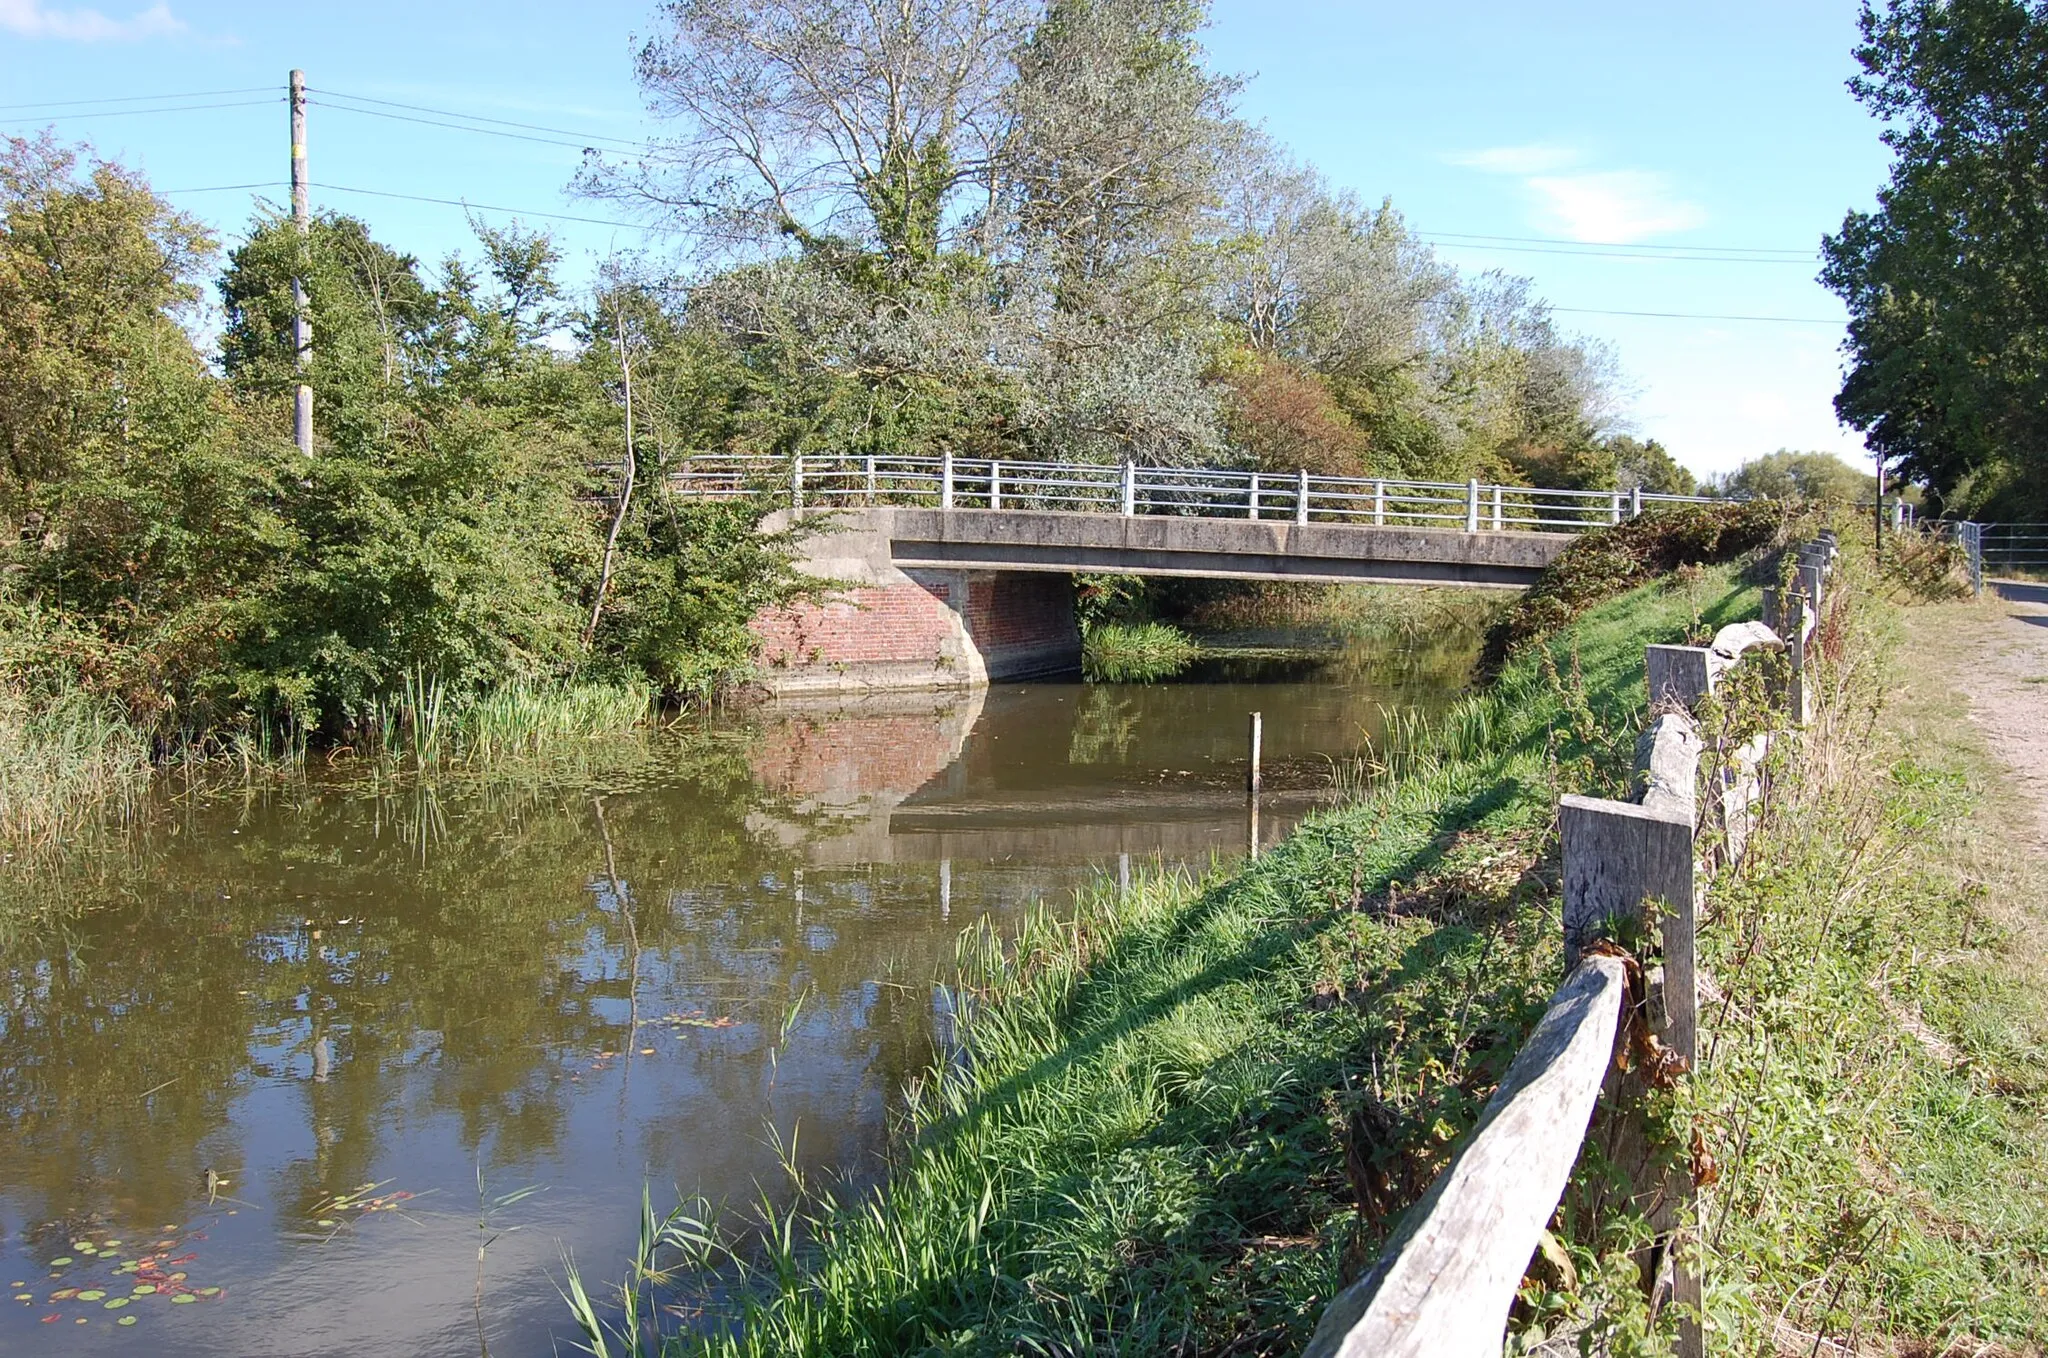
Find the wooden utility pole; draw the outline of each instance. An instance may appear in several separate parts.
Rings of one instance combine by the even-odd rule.
[[[312,389],[305,379],[311,356],[312,337],[303,277],[310,220],[306,141],[306,96],[303,70],[290,71],[291,194],[294,225],[300,239],[298,266],[292,281],[294,313],[292,332],[296,370],[299,379],[295,387],[293,425],[295,443],[302,454],[312,455]]]
[[[1883,561],[1883,546],[1885,511],[1886,473],[1884,453],[1880,452],[1875,455],[1877,479],[1875,520],[1876,563],[1881,569]]]

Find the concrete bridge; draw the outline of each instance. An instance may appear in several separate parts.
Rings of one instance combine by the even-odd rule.
[[[785,493],[791,507],[770,518],[770,528],[807,520],[815,527],[799,569],[842,586],[827,603],[775,610],[756,619],[767,685],[778,694],[958,686],[1073,672],[1080,658],[1070,576],[1078,573],[1502,588],[1526,588],[1579,531],[1690,498],[1508,486],[1268,474],[1249,471],[955,459],[951,457],[724,458],[696,460],[675,478],[675,489],[694,494]]]

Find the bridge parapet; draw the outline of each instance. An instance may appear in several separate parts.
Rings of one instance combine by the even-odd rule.
[[[1470,532],[1503,531],[1569,532],[1614,523],[1662,505],[1711,502],[1703,497],[1534,487],[1491,483],[1336,477],[1235,469],[1085,463],[875,454],[803,454],[794,456],[724,455],[690,458],[671,480],[679,490],[710,495],[766,490],[787,497],[791,507],[900,505],[945,509],[1040,510],[1137,516],[1166,515],[1310,523],[1369,523],[1375,526],[1448,527]]]

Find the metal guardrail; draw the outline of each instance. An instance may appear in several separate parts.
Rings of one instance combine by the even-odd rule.
[[[1179,515],[1257,520],[1461,528],[1465,531],[1569,531],[1622,522],[1660,504],[1717,503],[1713,498],[1649,493],[1535,488],[1470,480],[1462,483],[1257,472],[1233,469],[1073,463],[941,456],[808,454],[793,456],[721,455],[690,458],[670,476],[671,484],[687,493],[714,495],[786,490],[794,507],[906,504],[932,507]]]
[[[1977,531],[1978,547],[1985,565],[1995,567],[2048,567],[2048,523],[1994,522],[1972,525]]]

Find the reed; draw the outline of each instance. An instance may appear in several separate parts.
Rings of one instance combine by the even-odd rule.
[[[1089,627],[1083,635],[1082,664],[1084,677],[1092,682],[1121,683],[1148,683],[1177,674],[1202,657],[1205,650],[1196,640],[1172,625],[1157,621],[1134,624],[1099,623]]]
[[[109,706],[75,690],[62,692],[52,698],[33,699],[10,685],[0,684],[0,840],[21,846],[45,843],[63,837],[123,806],[146,786],[150,767],[150,739]]]
[[[652,709],[651,693],[639,686],[591,682],[510,684],[473,698],[456,699],[439,677],[410,673],[397,693],[375,705],[366,722],[359,754],[420,769],[487,766],[549,753],[556,748],[624,735],[646,721]]]

